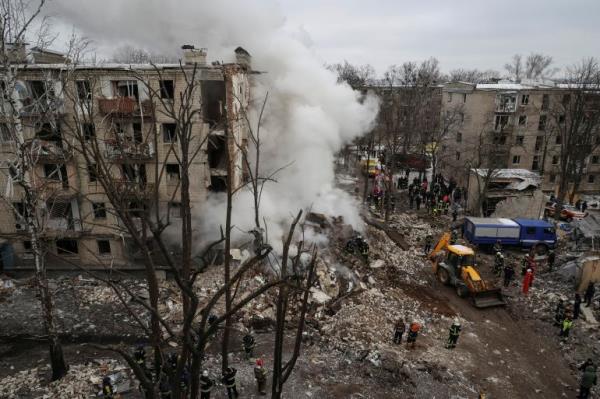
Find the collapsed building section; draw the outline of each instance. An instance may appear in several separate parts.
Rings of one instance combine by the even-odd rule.
[[[194,143],[202,145],[189,167],[191,202],[198,209],[210,193],[226,190],[228,181],[236,188],[244,179],[240,146],[246,142],[246,124],[240,122],[242,109],[248,106],[249,96],[250,55],[242,48],[236,49],[236,64],[207,63],[207,50],[188,45],[183,48],[182,64],[136,65],[127,66],[114,64],[71,66],[73,79],[65,82],[59,72],[66,67],[56,53],[33,50],[37,56],[19,58],[24,64],[17,71],[15,93],[8,94],[17,100],[17,117],[21,119],[24,140],[34,155],[33,187],[45,200],[43,208],[35,210],[45,217],[42,239],[53,256],[47,256],[48,269],[73,269],[72,263],[91,268],[136,268],[141,255],[133,244],[123,223],[114,211],[98,176],[100,164],[109,169],[112,181],[134,221],[144,214],[157,208],[175,223],[181,216],[180,190],[181,172],[179,164],[181,125],[166,109],[181,107],[181,95],[190,85],[189,77],[193,76],[194,93],[191,106],[199,111],[190,128]],[[1,271],[33,268],[31,242],[21,205],[0,204],[0,239]],[[8,173],[1,180],[1,189],[11,197],[14,204],[22,204],[24,193],[18,184],[22,169],[13,157],[15,144],[8,132],[2,135],[2,157]],[[91,165],[82,155],[72,130],[75,125],[86,145],[98,147],[102,159]],[[0,122],[0,133],[9,129],[5,119]],[[155,172],[157,164],[161,174],[157,181]],[[4,106],[5,115],[12,111]]]

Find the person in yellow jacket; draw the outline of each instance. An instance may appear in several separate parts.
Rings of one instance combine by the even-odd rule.
[[[571,329],[573,324],[570,314],[566,314],[561,326],[561,330],[559,334],[564,339],[568,338]]]

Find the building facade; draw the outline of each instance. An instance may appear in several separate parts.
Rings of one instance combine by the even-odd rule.
[[[41,239],[46,245],[48,269],[76,269],[75,265],[91,268],[137,268],[138,253],[98,179],[98,168],[104,168],[112,177],[118,189],[131,194],[131,207],[167,214],[175,224],[180,214],[180,157],[182,149],[177,140],[179,112],[187,112],[189,117],[193,157],[189,167],[191,203],[194,209],[199,209],[211,192],[225,191],[227,182],[237,187],[244,180],[242,150],[246,144],[248,127],[242,114],[248,106],[250,95],[250,55],[238,47],[235,64],[206,63],[206,50],[185,46],[182,64],[149,65],[77,65],[41,63],[46,58],[56,63],[56,58],[37,56],[37,63],[15,65],[16,80],[13,93],[4,93],[7,104],[11,100],[18,119],[5,118],[0,125],[0,156],[2,163],[0,185],[3,195],[0,204],[0,250],[3,270],[32,268],[32,244],[23,217],[23,191],[16,180],[27,177],[44,204],[37,214],[43,228]],[[32,158],[33,167],[28,175],[19,177],[14,124]],[[84,136],[85,145],[93,146],[102,159],[91,165],[76,137]]]
[[[572,88],[554,84],[501,82],[488,84],[476,84],[457,82],[446,84],[443,91],[442,114],[459,110],[462,120],[444,140],[441,150],[440,163],[447,176],[455,176],[460,185],[466,186],[470,168],[515,169],[526,169],[540,174],[542,178],[542,190],[547,193],[556,192],[559,179],[561,143],[562,136],[554,126],[567,116],[556,115],[556,105],[570,100]],[[600,131],[596,131],[596,137],[593,144],[594,149],[585,161],[584,175],[580,179],[578,194],[600,194]]]

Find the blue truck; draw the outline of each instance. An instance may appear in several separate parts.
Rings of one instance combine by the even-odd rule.
[[[500,218],[487,218],[467,217],[464,222],[463,229],[463,238],[475,245],[482,246],[490,246],[494,244],[498,241],[504,246],[518,246],[524,248],[528,248],[535,247],[536,251],[540,252],[544,252],[556,246],[557,239],[554,225],[543,220],[518,218],[514,219]]]

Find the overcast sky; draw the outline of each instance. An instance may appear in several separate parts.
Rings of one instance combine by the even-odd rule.
[[[502,70],[504,64],[516,53],[542,52],[554,56],[556,66],[568,65],[588,56],[600,57],[600,0],[416,0],[412,1],[386,0],[281,0],[284,15],[290,28],[302,27],[311,39],[316,52],[327,62],[337,62],[345,59],[352,63],[371,64],[381,73],[388,65],[401,63],[408,60],[420,60],[433,56],[438,57],[444,72],[458,67]]]
[[[114,48],[126,43],[163,51],[177,48],[184,40],[211,47],[211,54],[219,41],[226,45],[249,45],[266,45],[262,40],[251,44],[251,37],[262,37],[281,26],[310,45],[319,58],[328,63],[347,61],[357,64],[372,64],[380,75],[389,65],[410,61],[419,61],[433,56],[439,59],[442,70],[447,72],[458,67],[501,70],[515,53],[528,54],[534,51],[554,56],[556,68],[570,65],[587,56],[600,57],[600,0],[279,0],[221,0],[212,4],[196,0],[53,0],[48,3],[48,14],[52,16],[60,31],[69,32],[74,27],[93,41],[99,57],[109,57]]]

